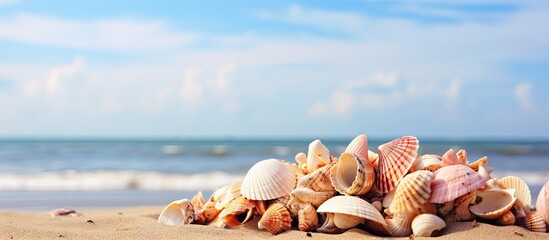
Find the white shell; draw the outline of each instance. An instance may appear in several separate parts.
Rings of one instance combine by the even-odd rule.
[[[532,204],[531,193],[529,188],[527,184],[521,179],[517,177],[513,176],[507,176],[502,178],[497,181],[500,188],[507,189],[514,188],[515,190],[515,194],[518,200],[522,205],[524,209],[525,213],[531,212],[530,211]]]
[[[319,168],[323,167],[331,162],[330,157],[330,153],[327,147],[323,145],[321,141],[317,139],[310,143],[309,145],[307,157],[307,170],[309,173],[313,172]]]
[[[267,159],[257,163],[250,168],[243,181],[241,187],[241,194],[245,197],[251,200],[269,200],[278,198],[287,195],[295,188],[297,180],[294,171],[290,165],[280,160],[272,159]]]
[[[386,218],[386,220],[391,236],[396,237],[400,237],[409,236],[412,232],[411,225],[412,221],[418,214],[418,212],[399,212],[401,213],[397,213],[390,217]]]
[[[433,232],[437,230],[440,230],[446,227],[446,224],[443,219],[433,214],[421,214],[416,217],[413,220],[411,225],[414,236],[419,237],[431,237]]]
[[[469,209],[472,213],[482,218],[489,219],[495,219],[501,216],[510,210],[514,204],[517,198],[514,196],[515,190],[513,189],[492,189],[488,190],[482,191],[477,191],[477,201],[479,197],[482,201],[474,205],[470,206]]]
[[[549,225],[549,181],[547,181],[542,188],[537,198],[536,205],[537,210],[545,221],[546,225]]]
[[[195,215],[195,211],[193,206],[190,200],[186,199],[182,199],[173,202],[164,208],[160,215],[158,219],[158,223],[169,225],[176,225],[189,224],[193,222]]]

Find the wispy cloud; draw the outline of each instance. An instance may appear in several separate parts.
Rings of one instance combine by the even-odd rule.
[[[530,83],[523,83],[516,85],[514,88],[514,94],[515,98],[521,109],[527,111],[527,110],[531,110],[533,106],[533,100],[531,95],[531,91],[532,87]]]

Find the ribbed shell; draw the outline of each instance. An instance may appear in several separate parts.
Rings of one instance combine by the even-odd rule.
[[[478,203],[469,207],[469,210],[474,214],[482,218],[489,219],[495,219],[499,217],[510,210],[517,199],[514,195],[514,189],[490,189],[492,190],[477,191],[477,198],[483,199]]]
[[[358,156],[362,159],[367,161],[368,159],[368,149],[367,136],[363,134],[361,134],[353,139],[349,144],[345,150],[344,153],[350,153],[354,154]]]
[[[433,232],[437,230],[440,230],[446,227],[446,224],[443,219],[433,214],[420,214],[413,219],[411,226],[414,236],[419,237],[431,237]]]
[[[289,212],[284,205],[279,203],[275,203],[270,205],[262,216],[258,224],[258,229],[265,229],[272,234],[277,234],[284,231],[291,229],[291,224],[292,220],[291,216]]]
[[[453,200],[465,194],[478,189],[485,185],[485,180],[477,173],[470,168],[464,165],[449,165],[441,168],[435,171],[433,180],[431,183],[431,197],[429,201],[432,203],[445,203]]]
[[[396,237],[400,237],[409,236],[412,232],[412,230],[411,225],[413,220],[418,214],[418,212],[404,212],[402,213],[397,213],[390,218],[387,218],[386,220],[391,236]]]
[[[405,136],[379,146],[378,149],[379,158],[378,169],[378,176],[377,187],[380,192],[386,193],[395,188],[398,183],[410,169],[417,156],[417,151],[419,147],[419,143],[418,139],[412,136]]]
[[[536,206],[537,210],[541,215],[545,221],[546,224],[549,225],[549,181],[547,181],[542,188],[539,194],[536,202]]]
[[[330,157],[330,153],[328,149],[325,145],[323,145],[321,141],[317,139],[310,143],[308,148],[307,161],[307,171],[310,173],[316,170],[321,167],[325,166],[331,162]]]
[[[331,169],[330,177],[331,183],[335,190],[342,194],[353,195],[358,196],[367,193],[371,188],[375,180],[375,172],[369,161],[354,154],[348,153],[343,153],[335,164]]]
[[[376,208],[366,201],[360,198],[352,196],[336,196],[329,199],[318,207],[317,212],[328,213],[339,213],[346,214],[362,218],[382,225],[386,230],[387,225],[380,212]]]
[[[520,201],[526,213],[530,212],[530,211],[532,204],[531,193],[529,188],[527,184],[521,179],[517,177],[513,176],[506,176],[497,181],[500,188],[507,189],[514,188],[515,190],[515,196],[517,197],[518,201]]]
[[[389,207],[390,212],[394,213],[417,210],[421,206],[427,202],[430,196],[431,192],[430,186],[434,176],[432,172],[425,170],[421,170],[407,175],[403,178],[399,184],[396,189],[395,195]]]
[[[241,194],[251,200],[269,200],[278,198],[287,195],[295,188],[297,180],[294,172],[289,165],[280,160],[272,159],[267,159],[257,163],[250,168],[243,181],[241,187]]]
[[[538,211],[527,213],[526,216],[522,221],[522,226],[528,230],[530,231],[537,232],[546,232],[547,230],[547,226],[543,218],[541,213]]]

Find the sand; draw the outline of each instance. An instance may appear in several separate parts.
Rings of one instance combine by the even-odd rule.
[[[149,239],[279,239],[382,239],[359,229],[352,229],[342,234],[333,235],[317,233],[312,233],[310,237],[304,232],[293,230],[274,236],[267,232],[257,229],[257,218],[251,222],[233,229],[221,229],[200,225],[166,226],[157,223],[156,219],[163,206],[151,206],[120,209],[100,210],[81,210],[82,216],[76,217],[50,217],[48,212],[0,212],[0,239]],[[549,239],[549,233],[540,233],[530,232],[518,226],[496,226],[485,223],[479,223],[474,228],[471,222],[450,223],[447,228],[442,231],[442,236],[434,239]],[[409,239],[405,237],[396,239]]]

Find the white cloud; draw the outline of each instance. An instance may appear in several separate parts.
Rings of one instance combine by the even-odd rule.
[[[228,75],[229,75],[234,72],[236,67],[234,63],[227,63],[218,69],[215,78],[210,82],[210,86],[222,92],[226,91],[228,86],[227,79]]]
[[[45,83],[45,90],[47,94],[54,94],[58,91],[61,86],[61,77],[71,76],[77,72],[82,66],[84,62],[84,57],[76,57],[73,62],[67,65],[56,67],[51,70],[49,75]]]
[[[460,96],[461,89],[463,84],[463,81],[460,79],[454,79],[450,84],[448,88],[446,93],[447,103],[448,105],[452,106],[456,104]]]
[[[533,102],[531,94],[531,89],[532,87],[530,83],[523,83],[516,85],[514,88],[514,96],[522,110],[530,110],[533,106]]]
[[[180,96],[184,99],[188,100],[195,101],[202,97],[202,90],[203,92],[202,86],[199,85],[195,80],[195,78],[198,72],[195,70],[191,69],[187,69],[184,74],[184,81],[180,89]]]

